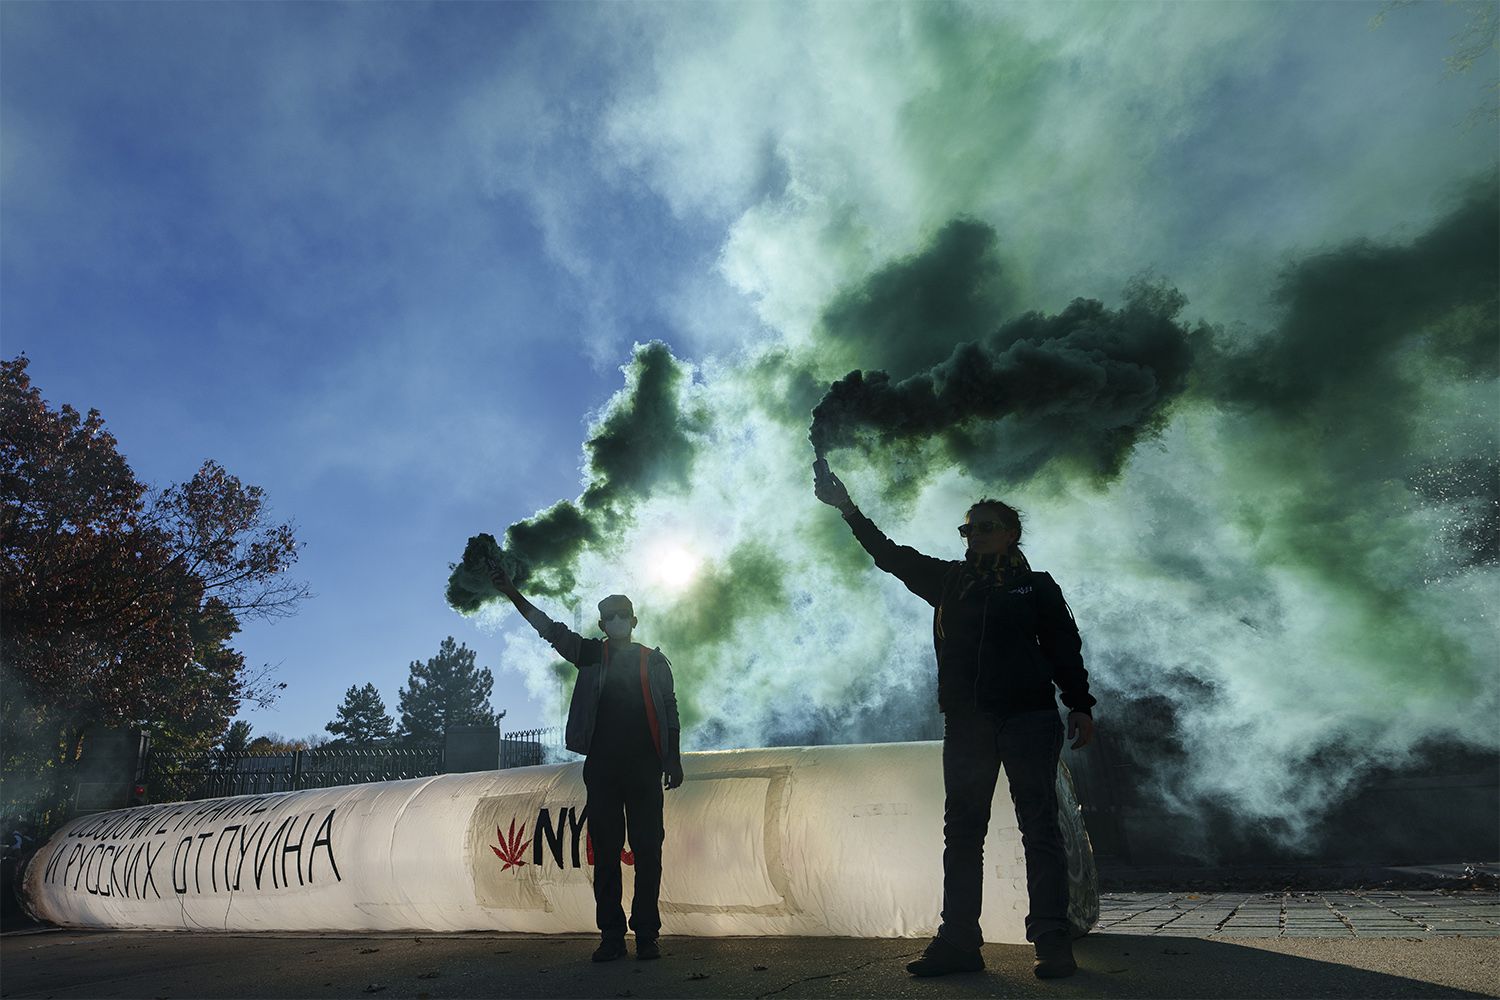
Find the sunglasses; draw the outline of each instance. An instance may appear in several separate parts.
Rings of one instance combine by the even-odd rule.
[[[986,520],[977,522],[963,524],[958,526],[957,530],[962,537],[966,538],[975,533],[980,534],[987,534],[999,530],[1003,527],[999,521],[993,520]]]

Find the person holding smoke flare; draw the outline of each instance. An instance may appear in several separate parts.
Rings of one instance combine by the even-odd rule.
[[[544,640],[579,670],[566,725],[566,747],[585,756],[583,774],[587,792],[586,812],[595,861],[594,891],[601,942],[591,957],[597,963],[625,957],[626,918],[622,907],[621,855],[628,833],[636,875],[629,927],[635,931],[637,960],[659,959],[659,895],[662,867],[663,789],[676,789],[684,780],[680,754],[680,727],[670,663],[660,650],[639,645],[630,639],[638,621],[628,596],[611,595],[598,603],[603,640],[584,638],[546,616],[522,595],[503,567],[490,570],[496,589],[509,599]]]
[[[983,848],[998,771],[1004,766],[1022,837],[1030,907],[1025,920],[1027,940],[1036,948],[1035,974],[1043,979],[1067,976],[1075,971],[1068,920],[1068,875],[1055,786],[1063,735],[1053,688],[1056,684],[1069,711],[1068,737],[1077,750],[1093,737],[1092,705],[1077,626],[1059,588],[1048,573],[1033,572],[1019,547],[1022,530],[1018,511],[988,497],[973,504],[958,531],[968,545],[964,560],[942,560],[893,543],[856,507],[841,481],[821,458],[814,464],[816,498],[838,509],[876,565],[933,606],[939,706],[944,715],[943,769],[945,790],[943,923],[922,956],[906,966],[917,977],[982,970],[980,917],[983,874]]]

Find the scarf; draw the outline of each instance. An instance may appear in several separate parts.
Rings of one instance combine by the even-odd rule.
[[[961,599],[966,598],[974,588],[1008,587],[1032,571],[1024,555],[1018,547],[1012,546],[1007,552],[984,554],[966,553],[963,565],[958,594]]]

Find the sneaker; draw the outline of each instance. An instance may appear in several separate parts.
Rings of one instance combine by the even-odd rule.
[[[1041,934],[1034,943],[1036,955],[1033,971],[1038,978],[1059,978],[1072,975],[1078,969],[1072,953],[1070,933],[1066,930],[1056,930]]]
[[[917,977],[930,977],[962,972],[976,972],[984,969],[984,962],[979,950],[966,951],[958,948],[937,935],[926,948],[922,957],[907,964],[907,971]]]
[[[657,938],[643,938],[637,937],[636,942],[635,956],[637,960],[652,960],[660,958],[661,953]]]
[[[627,950],[623,939],[610,938],[603,940],[592,956],[592,962],[606,962],[616,960],[626,956]]]

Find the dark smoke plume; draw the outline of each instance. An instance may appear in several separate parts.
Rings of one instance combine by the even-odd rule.
[[[684,391],[689,372],[662,342],[656,341],[638,346],[626,371],[627,387],[611,401],[585,444],[588,484],[577,502],[565,500],[507,528],[503,552],[490,534],[471,537],[461,562],[453,566],[446,593],[450,606],[469,614],[497,596],[489,579],[489,567],[502,560],[516,583],[534,594],[556,597],[570,596],[578,586],[573,565],[587,547],[610,543],[629,523],[636,504],[657,489],[687,487],[706,415],[685,402]]]
[[[943,226],[926,250],[887,265],[863,281],[840,292],[822,312],[820,326],[825,351],[843,346],[841,353],[862,366],[889,372],[900,378],[931,367],[946,359],[957,345],[984,337],[1011,308],[1012,294],[999,257],[997,236],[992,227],[972,219],[958,218]]]
[[[451,565],[445,596],[449,605],[462,613],[474,613],[485,603],[498,595],[489,576],[494,567],[502,564],[503,555],[493,535],[482,533],[468,539],[461,562]]]
[[[662,486],[687,487],[697,449],[696,438],[708,423],[703,411],[684,407],[683,384],[689,371],[674,358],[666,344],[655,341],[637,349],[627,373],[628,385],[625,397],[609,409],[585,444],[590,480],[579,505],[585,518],[597,518],[602,515],[627,516],[636,502]]]
[[[1286,310],[1284,321],[1265,340],[1238,352],[1216,345],[1205,351],[1196,392],[1240,415],[1239,431],[1249,447],[1265,448],[1254,460],[1319,486],[1302,492],[1282,510],[1268,511],[1262,546],[1279,548],[1283,558],[1315,567],[1330,579],[1355,581],[1372,593],[1390,588],[1390,568],[1372,568],[1367,553],[1380,549],[1382,531],[1371,526],[1376,499],[1395,482],[1423,501],[1446,505],[1452,513],[1440,528],[1453,568],[1486,564],[1500,558],[1500,477],[1496,473],[1496,427],[1490,422],[1456,420],[1437,387],[1480,386],[1500,376],[1500,189],[1488,181],[1475,187],[1456,209],[1408,245],[1383,245],[1361,240],[1303,260],[1284,273],[1277,293]],[[1447,575],[1443,565],[1432,565],[1428,576]],[[1434,418],[1448,425],[1434,435]]]
[[[1276,297],[1287,315],[1273,335],[1253,349],[1234,356],[1216,355],[1210,365],[1217,377],[1205,389],[1224,401],[1298,419],[1312,402],[1336,397],[1341,408],[1353,407],[1361,420],[1392,414],[1380,422],[1391,429],[1407,425],[1420,377],[1434,373],[1401,364],[1393,355],[1407,345],[1417,347],[1416,361],[1447,360],[1468,378],[1495,378],[1500,372],[1500,321],[1495,312],[1500,293],[1500,189],[1488,181],[1477,186],[1454,211],[1408,245],[1382,245],[1363,239],[1298,262],[1283,275]]]
[[[1142,281],[1131,284],[1124,308],[1115,311],[1096,301],[1077,299],[1056,317],[1032,312],[1004,324],[980,341],[959,344],[945,360],[928,370],[896,382],[884,371],[854,371],[833,385],[814,411],[809,437],[819,458],[835,447],[887,446],[933,437],[941,438],[950,460],[990,478],[998,474],[1019,482],[1059,459],[1100,480],[1115,477],[1138,440],[1161,426],[1168,404],[1187,387],[1194,343],[1205,331],[1190,332],[1174,320],[1186,301],[1174,290]]]

